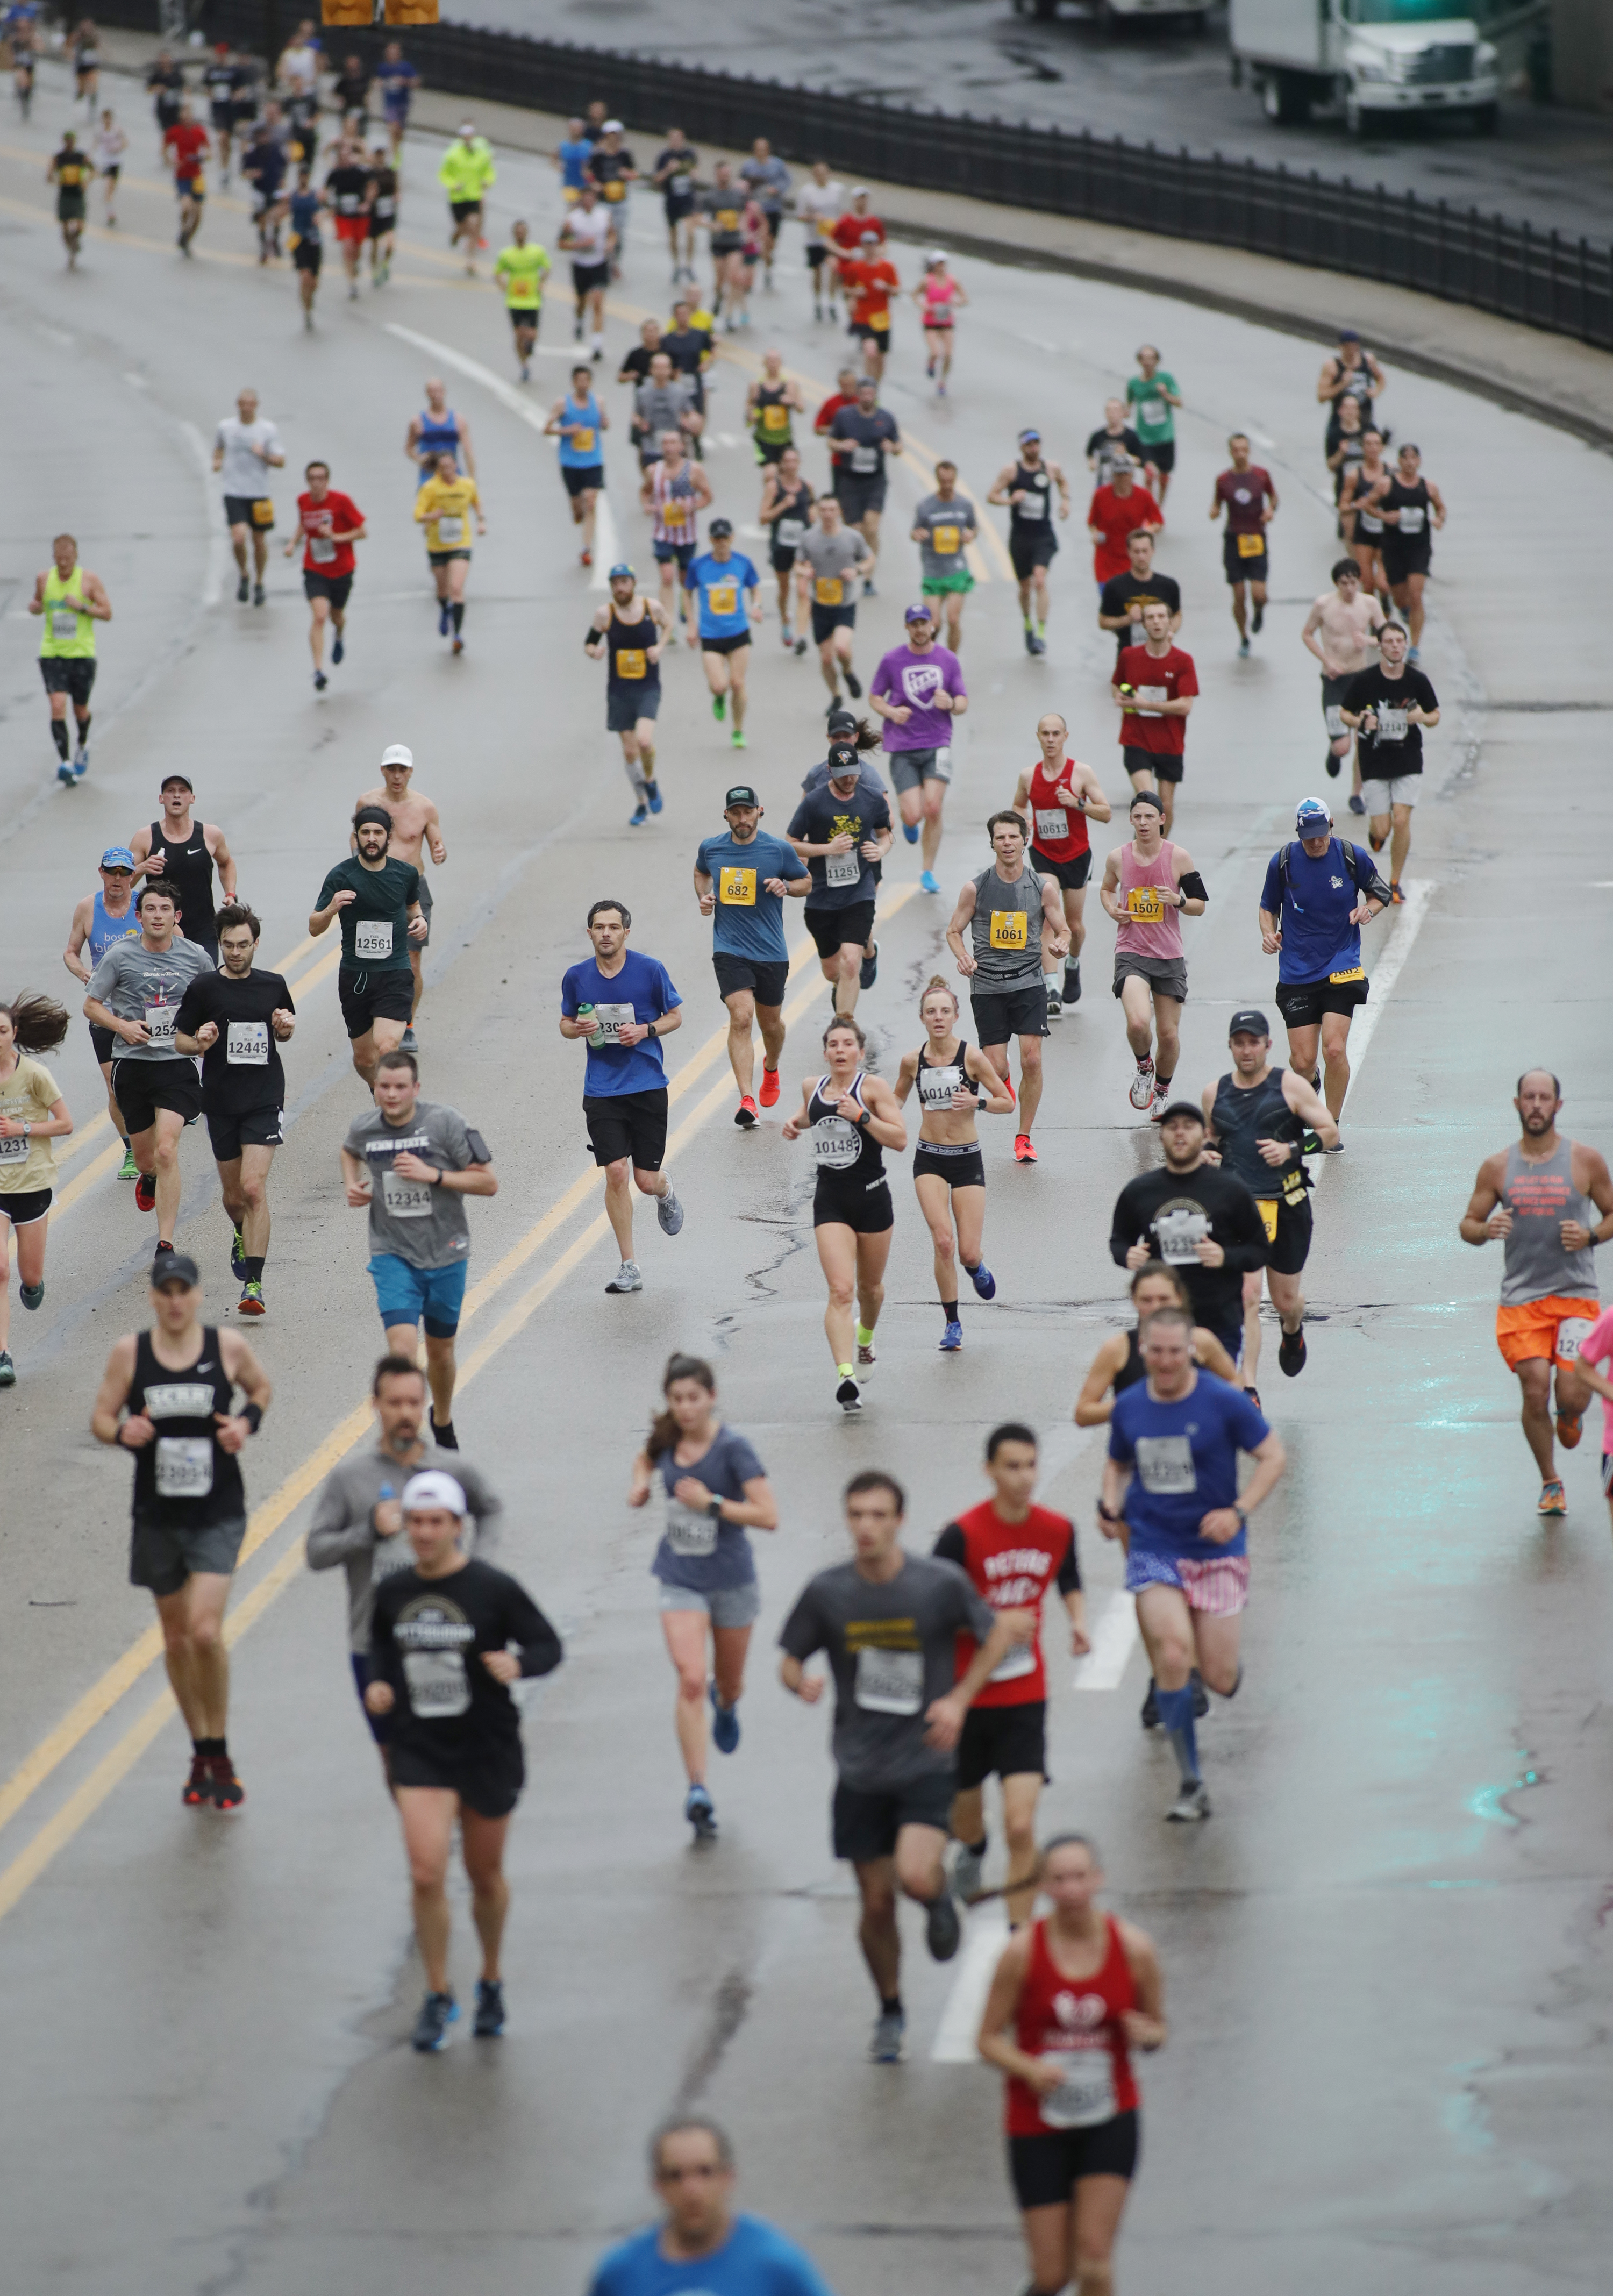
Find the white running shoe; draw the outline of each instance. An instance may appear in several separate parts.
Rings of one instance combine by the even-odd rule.
[[[1140,1062],[1129,1091],[1130,1103],[1134,1108],[1142,1111],[1149,1109],[1154,1096],[1155,1070],[1153,1060],[1150,1057]]]

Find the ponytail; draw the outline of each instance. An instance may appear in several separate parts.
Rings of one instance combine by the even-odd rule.
[[[9,1013],[19,1054],[41,1054],[60,1046],[67,1036],[70,1023],[67,1010],[41,994],[27,991],[10,1004],[0,1007]]]

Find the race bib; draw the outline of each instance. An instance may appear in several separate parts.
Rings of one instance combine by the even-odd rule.
[[[729,579],[708,585],[706,594],[708,610],[715,618],[734,615],[738,610],[738,585],[736,580]]]
[[[1161,1436],[1137,1438],[1134,1445],[1138,1474],[1145,1490],[1158,1496],[1191,1494],[1198,1488],[1191,1439],[1183,1433]]]
[[[1261,1216],[1268,1246],[1275,1243],[1280,1204],[1277,1199],[1257,1198],[1257,1201]]]
[[[1034,831],[1036,838],[1044,844],[1063,840],[1069,833],[1069,821],[1067,808],[1060,807],[1036,808],[1034,815]]]
[[[407,1178],[398,1174],[391,1164],[382,1167],[381,1174],[382,1204],[387,1215],[397,1218],[430,1218],[435,1183]]]
[[[789,549],[798,546],[806,529],[805,523],[798,518],[781,519],[774,527],[774,545],[781,549]]]
[[[8,1134],[0,1137],[0,1160],[26,1160],[30,1152],[32,1143],[26,1136]]]
[[[1013,1646],[994,1669],[988,1678],[993,1684],[1020,1679],[1035,1672],[1037,1661],[1037,1652],[1034,1644]]]
[[[459,545],[464,537],[466,521],[462,515],[442,514],[437,521],[438,545],[444,547]]]
[[[1405,708],[1394,708],[1374,705],[1378,719],[1377,740],[1380,742],[1404,742],[1406,736],[1408,721]]]
[[[1146,709],[1139,710],[1139,714],[1159,714],[1159,706],[1170,698],[1168,688],[1162,685],[1146,685],[1136,688],[1136,697],[1139,704],[1149,705]]]
[[[962,529],[956,525],[932,526],[930,532],[931,547],[938,554],[954,554],[960,550],[962,539]]]
[[[1153,923],[1160,922],[1166,911],[1161,890],[1156,886],[1142,885],[1129,889],[1126,898],[1127,915],[1132,922],[1138,923]]]
[[[782,404],[770,404],[762,409],[762,427],[764,430],[774,436],[787,432],[790,426],[790,409]]]
[[[1154,398],[1140,401],[1137,411],[1140,421],[1144,427],[1161,427],[1167,422],[1168,413],[1167,403],[1161,398]]]
[[[252,524],[260,528],[268,528],[274,525],[274,505],[272,501],[266,498],[253,500],[251,512]]]
[[[618,203],[625,197],[626,185],[620,178],[613,178],[604,186],[604,195],[608,202]]]
[[[160,1497],[186,1499],[205,1497],[212,1491],[214,1472],[214,1445],[211,1438],[204,1436],[158,1436],[155,1445],[155,1486]]]
[[[409,1651],[403,1652],[403,1669],[411,1711],[420,1719],[452,1718],[464,1714],[471,1706],[471,1692],[463,1652],[456,1650],[439,1651]]]
[[[636,1016],[632,1004],[597,1004],[594,1009],[594,1028],[588,1039],[592,1046],[619,1046],[621,1026],[635,1024]]]
[[[51,629],[53,637],[59,641],[70,641],[77,637],[78,616],[76,609],[53,608],[51,612]]]
[[[732,234],[737,231],[740,220],[740,214],[738,210],[725,209],[716,212],[714,221],[717,228],[725,234]]]
[[[1408,505],[1401,510],[1399,520],[1399,530],[1402,535],[1416,534],[1422,532],[1425,523],[1425,509],[1420,505]]]
[[[1363,508],[1359,513],[1361,526],[1363,531],[1373,535],[1381,535],[1384,530],[1381,520],[1371,514]]]
[[[1196,1210],[1179,1209],[1159,1215],[1153,1226],[1160,1257],[1167,1265],[1198,1265],[1197,1243],[1209,1236],[1210,1224],[1206,1215]]]
[[[233,1021],[227,1023],[225,1045],[227,1064],[267,1066],[269,1058],[269,1025],[262,1021],[243,1022]]]
[[[1059,2088],[1038,2101],[1041,2118],[1048,2128],[1062,2130],[1098,2126],[1116,2117],[1117,2110],[1112,2054],[1107,2045],[1077,2051],[1052,2051],[1044,2053],[1044,2061],[1058,2064],[1063,2075]]]
[[[860,884],[863,872],[863,863],[859,853],[856,849],[844,854],[831,854],[825,857],[825,882],[828,886],[843,887]]]
[[[595,435],[592,427],[574,427],[570,433],[570,444],[574,452],[583,453],[592,451],[594,446]]]
[[[880,451],[877,446],[858,445],[854,447],[850,459],[850,467],[854,472],[865,475],[873,473],[879,470],[881,459]]]
[[[355,954],[357,958],[371,960],[389,957],[393,952],[394,924],[391,921],[360,920],[355,925]]]
[[[1331,985],[1346,985],[1362,980],[1365,978],[1363,966],[1358,965],[1355,967],[1332,972],[1329,976]]]
[[[862,1710],[905,1717],[916,1717],[921,1711],[923,1685],[923,1652],[864,1647],[857,1652],[855,1682],[855,1702]]]
[[[1002,950],[1024,950],[1028,946],[1029,915],[1023,909],[1011,912],[992,912],[990,916],[989,944],[992,948]]]
[[[954,1063],[940,1067],[920,1067],[916,1079],[921,1107],[927,1111],[950,1112],[954,1095],[964,1080],[961,1065]]]
[[[1324,718],[1327,732],[1330,737],[1334,739],[1346,737],[1350,730],[1344,723],[1340,705],[1324,705]]]
[[[832,1169],[846,1168],[856,1162],[861,1153],[862,1143],[859,1127],[837,1114],[819,1119],[813,1127],[812,1143],[815,1158],[819,1166]]]
[[[1022,521],[1039,521],[1047,514],[1047,501],[1040,491],[1031,491],[1026,493],[1018,504],[1012,505],[1013,514]]]
[[[662,508],[662,524],[667,527],[681,527],[686,521],[687,514],[684,504],[680,502],[668,500]]]
[[[616,659],[616,667],[618,678],[626,680],[642,680],[647,676],[648,658],[644,649],[618,649]]]
[[[719,1525],[707,1513],[687,1507],[668,1491],[666,1502],[666,1538],[675,1554],[693,1558],[708,1557],[716,1552]]]
[[[176,1005],[163,1004],[145,1006],[143,1015],[151,1049],[172,1051],[176,1025],[178,1009]]]
[[[1560,1360],[1570,1364],[1577,1362],[1583,1342],[1593,1326],[1594,1318],[1568,1318],[1558,1324],[1554,1353]]]
[[[332,562],[336,554],[336,544],[329,535],[314,535],[310,539],[310,556],[315,563],[321,564]]]
[[[725,906],[756,906],[757,873],[754,868],[724,867],[719,875],[719,898]]]
[[[1235,537],[1237,554],[1240,558],[1249,558],[1264,554],[1265,547],[1265,532],[1256,533],[1240,533]]]
[[[843,603],[844,583],[840,577],[818,577],[815,585],[815,600],[819,606],[826,608],[837,608]]]

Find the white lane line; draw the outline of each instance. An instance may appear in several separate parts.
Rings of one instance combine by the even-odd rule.
[[[967,1915],[964,1940],[953,1984],[930,2051],[931,2062],[946,2063],[980,2063],[975,2042],[995,1966],[1008,1939],[1008,1921],[1005,1905],[1000,1900],[978,1907]]]
[[[229,552],[228,536],[222,523],[220,497],[216,493],[209,448],[199,429],[188,421],[182,420],[178,426],[194,458],[202,489],[209,542],[201,592],[201,604],[209,609],[221,603]]]
[[[601,491],[596,504],[594,554],[594,562],[590,584],[592,591],[605,592],[609,586],[609,569],[618,562],[620,554],[617,528],[608,495]]]
[[[1088,1655],[1073,1662],[1072,1688],[1085,1692],[1108,1692],[1118,1687],[1139,1643],[1134,1597],[1119,1589],[1105,1595],[1101,1607],[1088,1623],[1092,1648]]]
[[[1359,1072],[1386,1006],[1428,911],[1437,888],[1435,881],[1411,881],[1403,883],[1405,901],[1398,912],[1396,926],[1378,964],[1371,970],[1371,996],[1365,1007],[1359,1007],[1349,1046],[1353,1080]]]

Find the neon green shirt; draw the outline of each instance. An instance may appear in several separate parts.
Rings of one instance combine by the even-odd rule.
[[[479,201],[487,187],[496,178],[492,148],[486,139],[479,135],[469,143],[458,138],[445,152],[438,167],[438,179],[446,190],[451,201]]]
[[[507,307],[518,309],[536,309],[540,306],[543,283],[552,267],[549,253],[540,245],[529,240],[525,245],[509,244],[497,255],[493,275],[504,288]]]
[[[96,653],[94,619],[80,609],[83,597],[83,567],[76,565],[65,584],[53,563],[46,574],[43,593],[44,609],[40,655],[46,658],[94,659]]]

